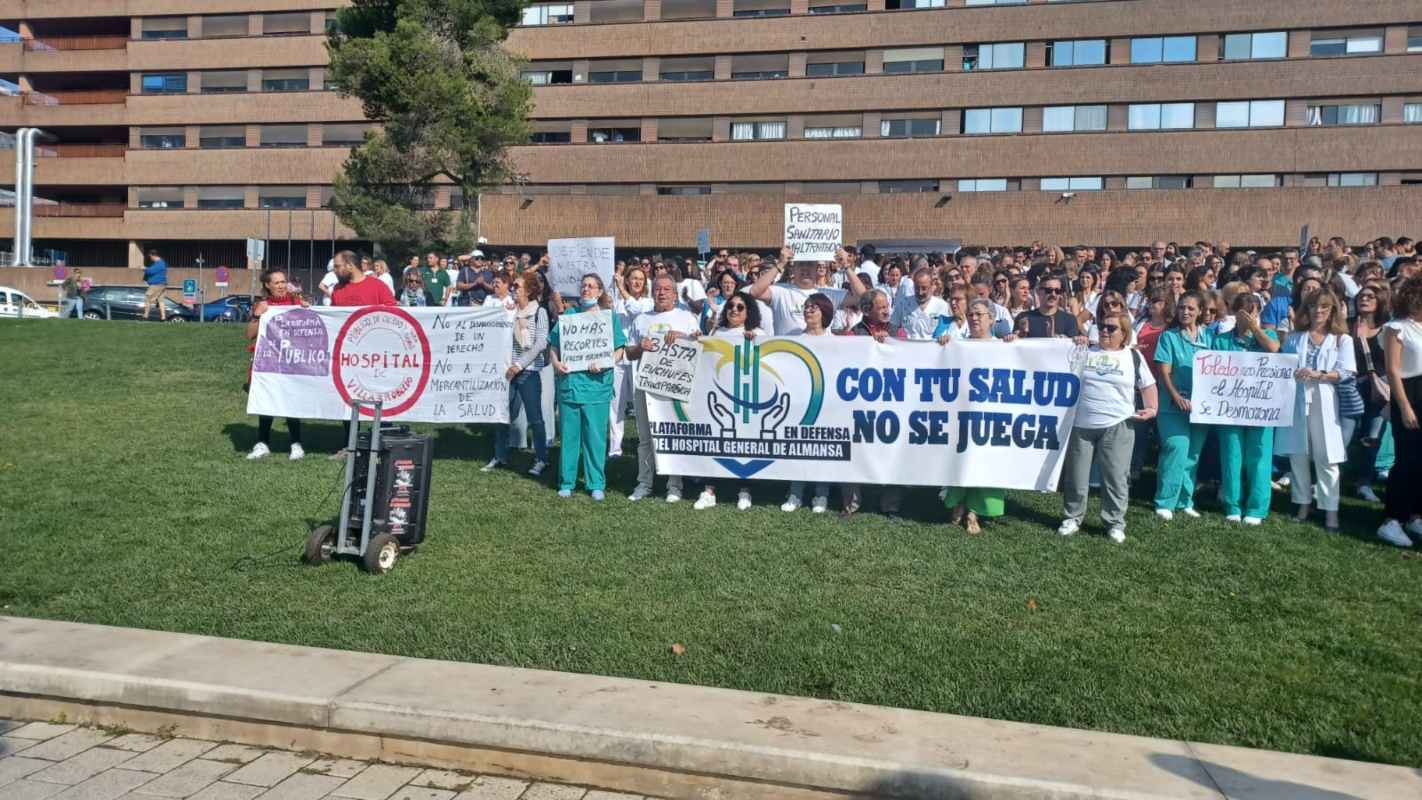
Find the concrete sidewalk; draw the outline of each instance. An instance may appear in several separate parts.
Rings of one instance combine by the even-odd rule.
[[[547,780],[671,798],[841,798],[849,796],[937,798],[1215,798],[1319,800],[1422,798],[1422,772],[1416,769],[739,691],[357,653],[0,616],[0,716],[117,724],[136,730],[317,752],[356,759],[430,765],[531,780]]]

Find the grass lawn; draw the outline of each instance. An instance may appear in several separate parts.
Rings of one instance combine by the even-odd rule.
[[[1093,516],[1084,536],[1057,538],[1058,496],[1014,493],[1006,518],[975,538],[948,526],[931,490],[913,492],[906,520],[779,512],[784,485],[765,485],[750,512],[624,500],[636,474],[633,457],[611,465],[609,501],[598,507],[583,494],[567,501],[520,471],[477,472],[492,450],[486,430],[430,426],[437,438],[429,539],[387,577],[369,577],[350,562],[309,569],[296,561],[309,523],[333,518],[341,466],[324,459],[342,436],[336,423],[312,424],[306,441],[315,458],[290,464],[282,422],[277,423],[275,458],[251,464],[241,457],[256,439],[241,387],[248,359],[238,326],[0,321],[0,351],[7,357],[0,392],[0,536],[7,558],[0,579],[3,613],[408,655],[692,683],[1415,765],[1422,761],[1422,559],[1372,539],[1380,510],[1349,502],[1341,536],[1287,519],[1280,496],[1275,517],[1256,530],[1227,526],[1210,499],[1201,498],[1206,519],[1160,524],[1138,497],[1124,547],[1111,544]]]

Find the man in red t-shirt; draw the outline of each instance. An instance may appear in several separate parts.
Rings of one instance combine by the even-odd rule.
[[[398,305],[392,290],[382,281],[368,278],[360,268],[358,258],[353,251],[342,251],[334,257],[334,268],[338,281],[331,294],[333,306]]]

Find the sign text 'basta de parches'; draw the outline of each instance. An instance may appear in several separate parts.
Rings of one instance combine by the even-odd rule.
[[[831,261],[843,240],[843,218],[841,206],[837,204],[784,204],[784,244],[793,251],[793,261]]]
[[[401,421],[486,423],[508,421],[508,381],[505,373],[512,359],[511,318],[500,308],[406,308],[387,306],[301,308],[277,306],[262,315],[255,349],[248,405],[248,414],[311,419],[349,419],[351,401],[382,402],[382,418]]]
[[[1254,427],[1288,427],[1294,424],[1296,389],[1295,373],[1299,362],[1297,354],[1277,354],[1237,351],[1202,351],[1195,354],[1191,392],[1191,423],[1247,426]]]
[[[998,342],[875,342],[871,337],[758,337],[751,341],[705,338],[689,401],[673,401],[649,395],[647,402],[659,473],[705,477],[902,485],[989,487],[1050,491],[1056,488],[1082,385],[1073,342],[1063,339]]]

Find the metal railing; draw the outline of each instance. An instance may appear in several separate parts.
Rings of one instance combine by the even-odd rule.
[[[63,36],[45,37],[41,39],[25,39],[24,49],[33,52],[107,50],[123,49],[127,47],[128,37],[123,35],[90,35],[86,36]]]

